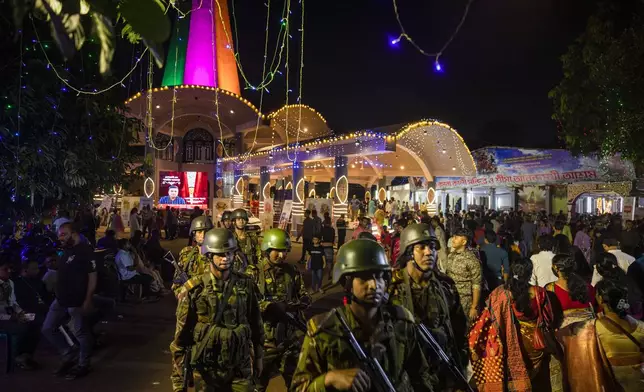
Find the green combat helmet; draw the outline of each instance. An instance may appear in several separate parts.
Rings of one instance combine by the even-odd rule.
[[[430,246],[433,245],[433,249],[438,250],[440,249],[440,245],[436,238],[431,235],[431,230],[429,225],[422,223],[419,224],[412,224],[407,226],[402,232],[400,238],[400,250],[396,262],[400,268],[405,266],[400,264],[405,262],[401,259],[403,259],[408,248],[409,247],[419,243],[430,242]]]
[[[204,216],[200,216],[193,219],[190,226],[189,233],[190,237],[195,231],[205,230],[209,230],[213,228],[213,225],[211,221],[208,217]]]
[[[231,219],[232,212],[230,211],[224,211],[222,214],[221,218],[221,222],[223,222],[227,220],[230,221]]]
[[[228,230],[224,228],[214,228],[205,233],[203,244],[201,248],[202,254],[212,253],[221,254],[236,250],[237,248],[237,242],[232,233]]]
[[[234,221],[239,218],[243,219],[246,223],[247,222],[249,221],[248,212],[243,209],[239,208],[234,210],[231,214],[230,218],[233,222]]]
[[[344,277],[354,273],[366,271],[381,271],[390,272],[391,268],[387,260],[384,250],[380,244],[370,239],[356,239],[341,246],[336,257],[337,261],[333,268],[333,284],[342,283]]]
[[[264,232],[263,239],[261,246],[261,250],[265,252],[271,249],[282,251],[290,251],[291,247],[291,241],[288,233],[281,229],[277,228],[273,228]]]

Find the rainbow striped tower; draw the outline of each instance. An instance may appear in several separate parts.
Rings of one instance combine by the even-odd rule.
[[[227,3],[225,0],[191,0],[192,10],[188,9],[182,10],[188,14],[177,21],[170,45],[166,63],[162,86],[194,85],[220,88],[240,95],[240,87],[234,54],[230,21]],[[184,8],[190,5],[190,0],[183,3]]]

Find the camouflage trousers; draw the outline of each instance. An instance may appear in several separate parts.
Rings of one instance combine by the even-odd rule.
[[[196,370],[194,371],[195,389],[196,392],[253,392],[254,386],[251,380],[240,378],[236,378],[229,381],[225,381],[208,372],[201,372]]]
[[[186,356],[186,348],[178,345],[176,337],[171,343],[170,346],[170,350],[172,361],[171,382],[173,391],[183,391],[184,381],[184,364]]]
[[[301,347],[298,340],[289,346],[286,350],[282,349],[266,349],[264,356],[262,375],[256,380],[256,391],[261,392],[265,392],[271,379],[279,375],[283,377],[286,387],[289,388],[296,369]]]

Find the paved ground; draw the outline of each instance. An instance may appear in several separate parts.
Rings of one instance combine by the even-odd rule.
[[[10,374],[0,374],[0,392],[121,392],[172,391],[169,380],[170,368],[170,356],[168,348],[174,329],[175,318],[174,311],[176,304],[175,299],[169,296],[156,303],[131,305],[126,304],[118,305],[115,313],[99,326],[105,333],[106,347],[95,353],[92,362],[94,371],[84,379],[70,382],[53,376],[51,372],[57,365],[58,361],[54,351],[44,340],[35,358],[45,366],[42,370],[27,372],[18,370]],[[309,316],[329,309],[341,303],[341,294],[335,286],[322,296],[314,296],[314,303],[309,312]],[[176,253],[187,243],[187,238],[161,243],[165,247]],[[283,380],[279,377],[274,379],[269,387],[269,392],[286,391]],[[299,258],[301,251],[301,244],[293,244],[293,251],[289,256],[289,262],[294,262]],[[305,273],[305,281],[309,282],[311,276]],[[4,370],[4,362],[0,367]]]

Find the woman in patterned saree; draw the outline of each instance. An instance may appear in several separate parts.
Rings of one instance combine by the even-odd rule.
[[[508,391],[523,392],[532,391],[545,392],[550,391],[549,361],[551,355],[542,347],[538,347],[538,342],[544,338],[543,334],[554,329],[552,302],[547,298],[548,294],[543,288],[529,285],[533,267],[529,258],[516,260],[510,267],[510,279],[503,285],[496,288],[489,296],[484,310],[471,329],[469,336],[470,357],[474,374],[474,379],[480,392],[501,392]],[[555,341],[551,332],[549,341]],[[546,328],[539,328],[540,321]]]
[[[563,320],[557,332],[557,337],[564,349],[563,362],[553,358],[550,364],[551,383],[553,392],[563,391],[572,392],[603,392],[606,381],[606,374],[603,369],[594,326],[596,302],[594,288],[581,277],[576,270],[576,262],[570,254],[558,254],[553,257],[552,264],[553,273],[558,277],[557,281],[546,285],[546,290],[553,292],[556,296],[563,312]]]

